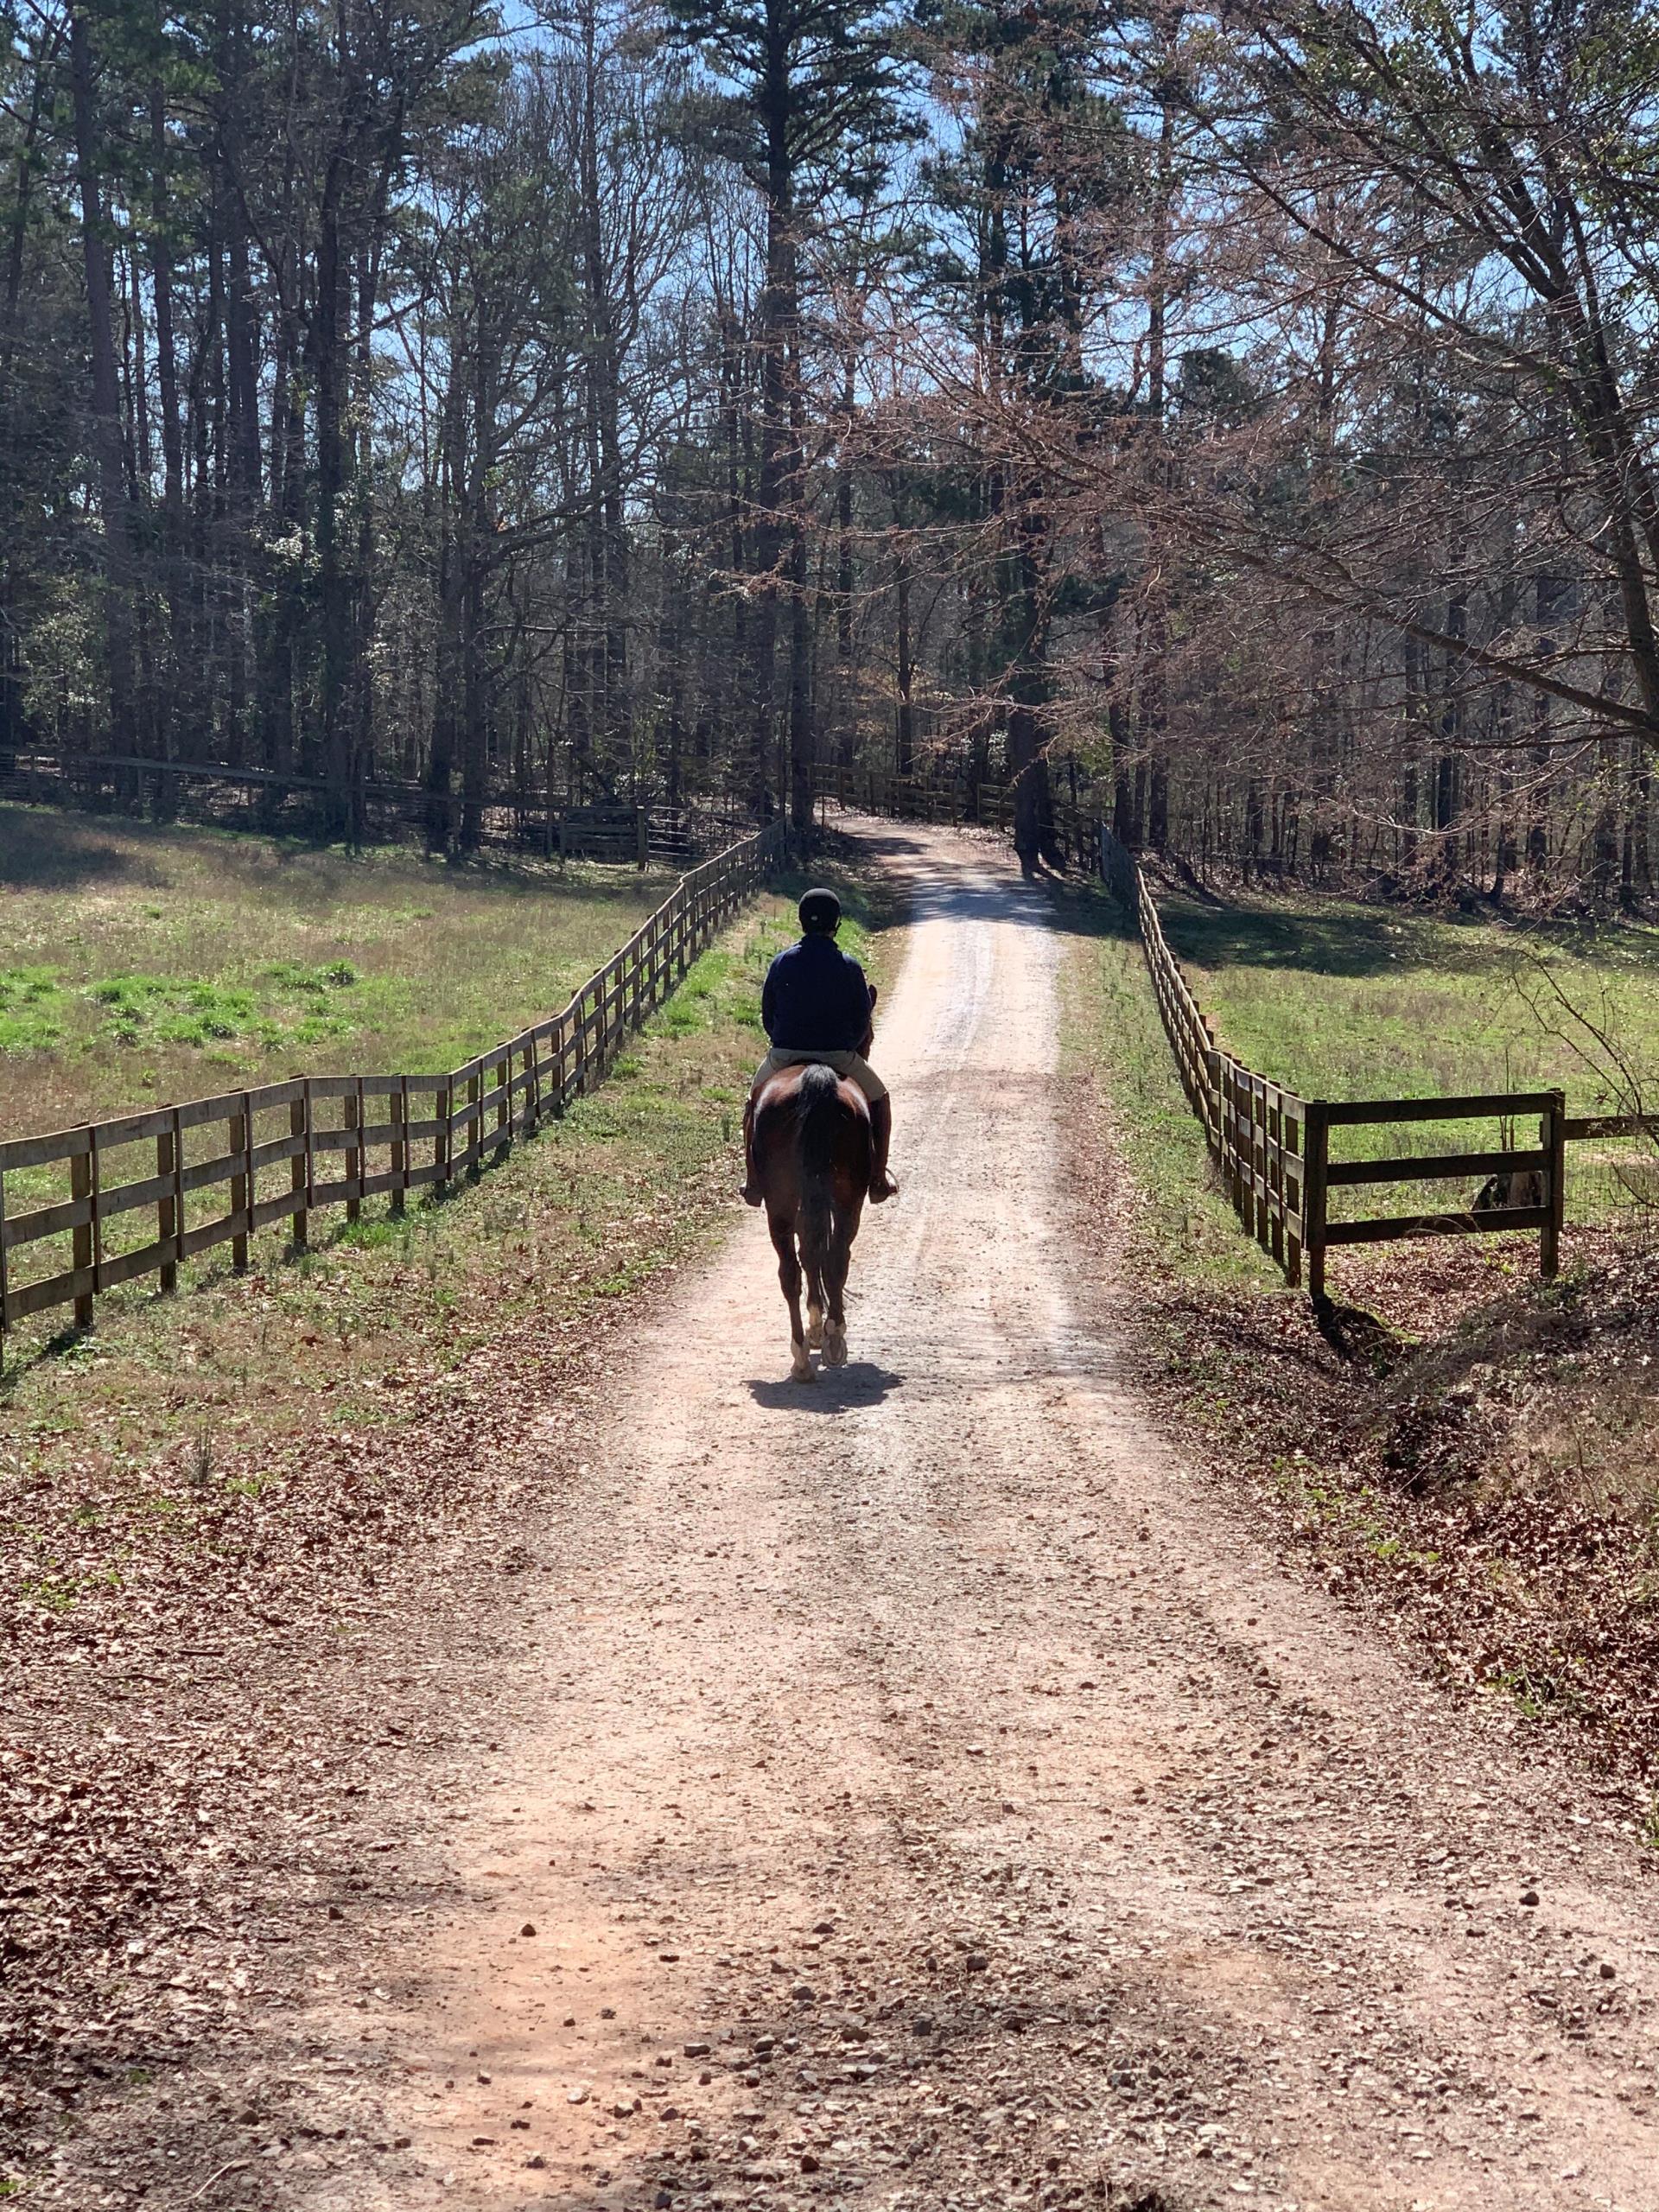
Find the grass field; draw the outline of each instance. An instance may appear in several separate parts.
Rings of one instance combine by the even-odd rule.
[[[1224,1040],[1245,1062],[1308,1096],[1340,1098],[1564,1087],[1578,1112],[1614,1103],[1589,1023],[1618,1040],[1637,1073],[1659,1078],[1659,931],[1638,925],[1593,930],[1420,916],[1341,902],[1287,899],[1209,907],[1188,899],[1160,899],[1166,934]]]
[[[457,868],[401,850],[354,855],[209,830],[118,823],[0,805],[0,1135],[29,1134],[302,1072],[428,1071],[450,1067],[559,1006],[665,894],[672,876],[594,866]]]
[[[358,1224],[319,1217],[309,1253],[289,1255],[276,1230],[255,1239],[249,1273],[232,1274],[224,1249],[181,1271],[180,1295],[166,1300],[138,1283],[102,1299],[91,1335],[17,1332],[0,1381],[0,1547],[16,1597],[55,1609],[73,1606],[77,1586],[75,1528],[99,1523],[98,1557],[107,1561],[119,1530],[154,1516],[262,1492],[298,1463],[315,1433],[408,1424],[421,1388],[474,1389],[467,1363],[530,1321],[556,1341],[597,1300],[618,1297],[694,1247],[734,1211],[741,1101],[764,1043],[759,1026],[760,987],[771,956],[794,935],[792,904],[804,883],[786,879],[740,917],[631,1046],[607,1083],[469,1185],[394,1218],[373,1203]],[[842,940],[883,976],[881,932],[892,918],[860,886],[819,862],[849,907]]]
[[[1223,1198],[1199,1128],[1177,1077],[1140,944],[1105,893],[1090,889],[1066,893],[1071,955],[1064,972],[1065,1065],[1097,1085],[1111,1109],[1114,1142],[1134,1181],[1135,1231],[1164,1268],[1219,1283],[1268,1286],[1281,1280],[1255,1246],[1240,1232],[1236,1216]]]
[[[1443,918],[1332,900],[1277,897],[1209,906],[1189,898],[1160,896],[1166,933],[1224,1043],[1249,1065],[1309,1097],[1357,1099],[1563,1089],[1573,1113],[1629,1111],[1634,1094],[1659,1109],[1659,931],[1649,928],[1512,927],[1478,918]],[[1091,902],[1072,1020],[1080,1043],[1103,1071],[1159,1244],[1204,1274],[1236,1279],[1267,1275],[1214,1186],[1204,1147],[1173,1073],[1139,948],[1103,899]],[[1585,1142],[1570,1148],[1567,1189],[1569,1221],[1645,1228],[1658,1192],[1652,1148],[1639,1142]],[[1535,1144],[1532,1125],[1511,1128],[1495,1120],[1371,1126],[1333,1134],[1333,1156],[1352,1158]],[[1332,1217],[1469,1203],[1474,1191],[1429,1183],[1332,1192]],[[1531,1264],[1516,1239],[1515,1263]]]

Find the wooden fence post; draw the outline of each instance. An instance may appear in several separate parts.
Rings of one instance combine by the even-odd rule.
[[[233,1231],[232,1241],[233,1270],[238,1274],[246,1270],[249,1263],[249,1243],[247,1219],[253,1200],[252,1153],[252,1119],[246,1094],[243,1094],[239,1111],[233,1112],[230,1119],[230,1150],[233,1160],[239,1155],[241,1162],[239,1172],[233,1172],[231,1183],[231,1210],[233,1219],[240,1219],[244,1224],[238,1231]]]
[[[435,1115],[437,1125],[435,1139],[435,1163],[437,1170],[434,1185],[435,1193],[441,1198],[447,1190],[450,1179],[453,1149],[453,1093],[451,1086],[447,1084],[435,1094]]]
[[[481,1114],[479,1109],[482,1093],[480,1075],[475,1072],[467,1080],[467,1103],[470,1112],[468,1141],[467,1147],[468,1179],[475,1183],[480,1179],[481,1154]]]
[[[1270,1112],[1264,1080],[1253,1072],[1249,1078],[1252,1122],[1250,1162],[1255,1236],[1262,1249],[1271,1253],[1272,1224],[1269,1192],[1269,1145],[1271,1131]]]
[[[1296,1216],[1304,1231],[1306,1227],[1306,1160],[1297,1154],[1305,1129],[1305,1121],[1293,1120],[1288,1122],[1285,1148],[1300,1167],[1296,1185],[1297,1201]],[[1302,1279],[1303,1235],[1291,1231],[1287,1225],[1284,1266],[1287,1284],[1292,1288],[1300,1287]],[[1285,1204],[1289,1211],[1289,1174],[1285,1178]]]
[[[162,1268],[162,1290],[170,1292],[176,1289],[178,1267],[183,1262],[186,1226],[185,1193],[184,1187],[185,1146],[181,1112],[176,1105],[172,1110],[169,1152],[169,1164],[173,1182],[172,1199],[168,1211],[169,1232],[174,1239],[173,1261]]]
[[[391,1126],[390,1153],[391,1185],[389,1211],[395,1217],[401,1217],[405,1210],[405,1192],[407,1185],[407,1147],[405,1133],[407,1122],[407,1079],[405,1076],[398,1079],[398,1089],[388,1094],[388,1113]]]
[[[156,1138],[156,1177],[170,1185],[157,1202],[157,1240],[163,1251],[169,1244],[175,1245],[177,1236],[175,1165],[174,1148],[176,1141],[176,1131],[164,1131]],[[160,1289],[164,1295],[176,1291],[176,1261],[163,1257],[159,1264]]]
[[[310,1083],[305,1080],[300,1099],[290,1103],[289,1116],[290,1135],[302,1140],[302,1147],[290,1161],[290,1186],[296,1201],[290,1220],[291,1241],[295,1251],[304,1251],[308,1243],[311,1154],[310,1123],[311,1113]]]
[[[6,1209],[3,1171],[0,1171],[0,1351],[3,1351],[4,1338],[9,1327],[8,1310],[9,1281],[8,1251],[5,1238]]]
[[[72,1266],[77,1273],[93,1268],[93,1217],[96,1204],[94,1140],[92,1129],[86,1130],[87,1147],[73,1154],[70,1164],[72,1200],[88,1204],[87,1220],[74,1224],[72,1233]],[[73,1319],[76,1328],[91,1329],[93,1319],[93,1295],[91,1288],[76,1295],[73,1301]]]
[[[1564,1093],[1559,1090],[1551,1093],[1552,1103],[1541,1122],[1541,1144],[1548,1154],[1548,1221],[1540,1231],[1540,1273],[1542,1280],[1554,1280],[1559,1272],[1560,1236],[1564,1221],[1565,1200],[1565,1138],[1566,1103]]]
[[[348,1145],[345,1154],[346,1178],[348,1184],[356,1185],[354,1193],[347,1198],[346,1211],[348,1224],[356,1223],[361,1217],[361,1185],[364,1179],[365,1163],[364,1150],[360,1140],[354,1145]],[[360,1078],[345,1101],[345,1126],[347,1130],[360,1131],[365,1125],[363,1089]]]
[[[1317,1304],[1325,1297],[1325,1267],[1329,1128],[1325,1102],[1307,1102],[1306,1107],[1303,1198],[1303,1246],[1310,1298]]]
[[[636,806],[636,829],[637,865],[639,871],[645,873],[648,865],[648,850],[649,835],[648,810],[643,806]]]
[[[1231,1198],[1234,1208],[1247,1232],[1249,1227],[1247,1213],[1247,1191],[1242,1160],[1249,1140],[1248,1125],[1241,1128],[1243,1110],[1238,1065],[1229,1058],[1224,1060],[1225,1099],[1224,1119],[1230,1172]]]

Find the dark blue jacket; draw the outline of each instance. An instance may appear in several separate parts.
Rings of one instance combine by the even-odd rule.
[[[813,931],[774,957],[766,979],[761,1006],[762,1024],[772,1046],[786,1050],[857,1051],[870,1025],[871,1006],[868,988],[860,964],[838,949],[832,937]]]

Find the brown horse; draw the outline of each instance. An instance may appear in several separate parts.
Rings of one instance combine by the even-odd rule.
[[[815,1380],[808,1349],[821,1349],[824,1365],[839,1368],[848,1357],[843,1299],[851,1250],[869,1186],[873,1159],[869,1109],[861,1090],[820,1063],[804,1063],[786,1068],[767,1083],[754,1104],[753,1155],[791,1321],[791,1371],[796,1381]],[[800,1295],[804,1274],[809,1296],[804,1332]]]

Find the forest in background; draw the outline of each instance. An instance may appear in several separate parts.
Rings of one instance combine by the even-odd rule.
[[[1659,734],[1659,495],[1655,454],[1659,11],[1651,0],[1251,0],[1218,9],[975,0],[5,0],[0,162],[0,756],[111,761],[115,803],[168,810],[168,761],[255,771],[315,785],[322,835],[353,839],[378,779],[417,785],[433,849],[467,850],[502,796],[551,806],[721,797],[804,819],[818,764],[1014,783],[1021,857],[1039,854],[1057,760],[1132,844],[1242,869],[1639,910],[1654,893],[1652,747]]]

